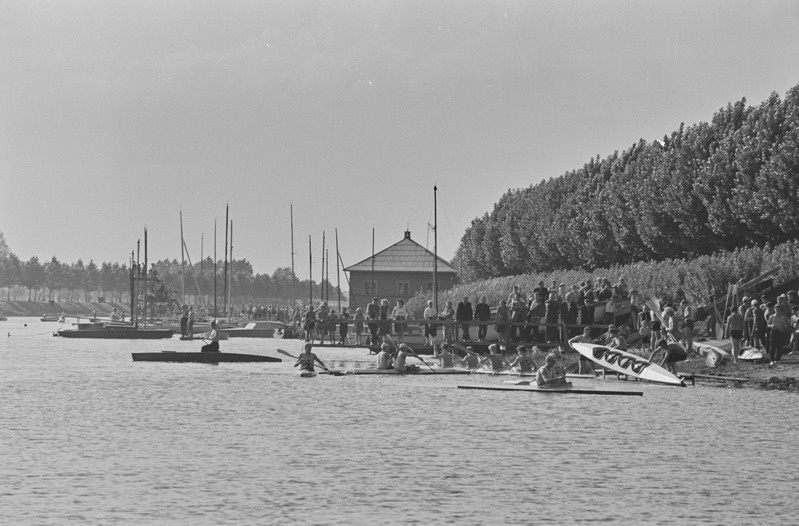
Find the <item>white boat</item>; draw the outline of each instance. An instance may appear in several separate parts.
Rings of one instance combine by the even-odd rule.
[[[646,359],[628,352],[599,345],[580,343],[573,343],[573,348],[586,358],[605,368],[618,373],[648,381],[681,386],[685,385],[681,379],[662,367],[653,363]]]

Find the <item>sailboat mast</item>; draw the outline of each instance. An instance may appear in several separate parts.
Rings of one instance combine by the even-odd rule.
[[[313,290],[312,267],[312,248],[311,235],[309,235],[309,289],[310,299],[309,297],[311,307],[313,304]]]
[[[320,283],[320,300],[325,302],[325,291],[324,287],[325,273],[325,231],[323,231],[323,234],[321,250],[321,257],[320,272],[321,276]]]
[[[214,280],[213,278],[214,286],[214,318],[218,317],[217,316],[217,266],[217,221],[215,217],[214,228]]]
[[[437,186],[434,186],[434,260],[434,278],[433,282],[434,296],[434,304],[436,312],[439,312],[438,295],[438,276],[437,278],[438,271],[437,240],[437,201],[436,197],[437,191]]]
[[[147,319],[148,303],[147,299],[148,287],[148,233],[146,227],[144,230],[144,268],[143,272],[144,282],[144,296],[143,319],[144,327],[148,326],[147,325]]]
[[[185,247],[183,225],[182,214],[182,210],[180,210],[180,225],[181,247],[181,303],[185,305],[185,280],[184,276],[185,272]]]
[[[228,302],[231,306],[232,311],[232,287],[233,265],[233,223],[231,219],[230,226],[230,272],[229,277],[230,285],[228,288]],[[228,311],[228,323],[230,323],[230,311]]]
[[[291,281],[291,300],[292,310],[296,307],[295,292],[295,273],[294,258],[295,254],[294,247],[294,237],[293,214],[293,203],[290,206],[290,215],[291,237],[291,274],[292,272]]]
[[[223,317],[227,317],[228,313],[227,301],[228,275],[228,237],[229,205],[226,205],[225,233],[225,240],[224,267],[224,285],[223,289],[224,297],[223,295],[224,305],[224,313]]]
[[[337,227],[335,230],[336,252],[337,257],[336,258],[337,283],[338,295],[338,305],[339,313],[341,313],[341,297],[340,278],[340,274],[339,261],[340,257],[338,240]]]
[[[373,298],[376,296],[375,287],[374,273],[375,255],[375,230],[373,226],[372,233],[372,246],[371,267],[370,290],[370,294]],[[367,303],[370,301],[367,297]]]
[[[325,286],[326,299],[329,303],[329,287],[330,283],[329,270],[329,253],[328,249],[325,249],[325,275],[326,273]]]

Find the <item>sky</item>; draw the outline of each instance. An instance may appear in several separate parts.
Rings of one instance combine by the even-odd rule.
[[[215,231],[217,258],[223,259],[226,206],[232,223],[233,258],[249,260],[257,274],[291,266],[291,209],[293,213],[295,271],[300,278],[320,280],[323,232],[331,279],[336,284],[336,235],[343,264],[350,266],[372,255],[372,233],[377,252],[401,240],[407,228],[415,241],[433,250],[432,224],[437,211],[438,255],[451,260],[470,221],[487,213],[508,189],[523,188],[583,166],[593,156],[605,157],[638,141],[659,139],[685,124],[709,121],[718,109],[744,97],[755,106],[774,91],[781,95],[799,82],[799,1],[472,1],[468,0],[210,1],[6,1],[0,2],[0,228],[11,251],[23,259],[125,263],[147,227],[149,260],[181,259],[180,214],[190,261],[213,255]]]

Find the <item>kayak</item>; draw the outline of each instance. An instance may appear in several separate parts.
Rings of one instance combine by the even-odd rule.
[[[721,363],[729,356],[728,352],[716,346],[700,343],[695,343],[694,346],[699,354],[705,355],[705,363],[710,367],[715,367]]]
[[[671,385],[683,386],[685,385],[681,379],[664,368],[634,354],[596,344],[574,343],[572,347],[583,356],[600,365],[615,372],[644,380]]]
[[[457,385],[459,389],[487,390],[502,391],[518,391],[540,393],[565,394],[603,395],[638,396],[643,396],[643,392],[639,391],[613,390],[603,390],[588,388],[576,388],[570,385],[556,387],[544,388],[520,385],[509,386],[505,385],[501,386],[497,385]]]
[[[156,352],[132,353],[133,361],[164,362],[191,363],[234,363],[257,362],[281,362],[281,359],[269,356],[219,352],[189,352],[164,351]]]
[[[299,376],[302,378],[314,377],[317,376],[317,372],[311,370],[305,369],[301,369],[299,372]]]
[[[401,372],[394,369],[378,369],[361,369],[339,370],[330,370],[319,374],[332,374],[337,375],[341,374],[352,375],[447,375],[470,374],[470,370],[457,368],[436,368],[432,370],[428,368],[421,368],[415,371],[411,371]]]

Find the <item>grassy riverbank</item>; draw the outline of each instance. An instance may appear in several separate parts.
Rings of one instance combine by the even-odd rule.
[[[0,314],[10,317],[15,316],[23,317],[30,316],[40,317],[45,314],[63,314],[67,316],[91,316],[94,312],[98,316],[102,317],[107,316],[116,307],[118,311],[129,315],[130,310],[129,305],[118,303],[76,302],[61,302],[15,301],[0,300]]]

